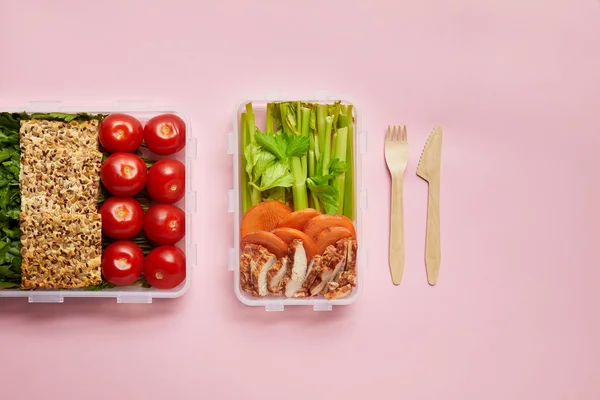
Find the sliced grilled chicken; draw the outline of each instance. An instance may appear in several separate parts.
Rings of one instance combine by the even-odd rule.
[[[301,240],[294,239],[289,245],[288,264],[288,272],[285,281],[285,296],[289,298],[294,296],[302,287],[307,274],[307,259],[305,250]]]
[[[348,249],[347,258],[347,263],[346,270],[352,272],[356,275],[357,250],[357,240],[355,239],[349,239],[348,242],[348,246],[347,251]]]
[[[309,296],[309,293],[307,289],[306,288],[302,288],[297,292],[295,293],[293,297],[296,298],[303,298]]]
[[[283,281],[287,273],[288,265],[288,257],[284,256],[275,263],[272,268],[268,271],[267,275],[267,279],[268,289],[270,293],[276,295],[282,293]]]
[[[333,291],[337,289],[340,286],[338,282],[328,282],[325,289],[327,293],[328,292]]]
[[[277,262],[277,258],[263,247],[259,246],[260,250],[256,263],[252,267],[251,271],[252,275],[252,283],[254,291],[260,296],[267,296],[269,293],[267,279],[267,275],[272,266]]]
[[[315,296],[322,292],[326,285],[331,281],[334,274],[344,267],[345,261],[345,257],[337,252],[334,246],[329,246],[324,253],[320,264],[318,267],[318,272],[317,276],[311,285],[310,292],[311,296]]]
[[[352,292],[352,287],[350,284],[346,284],[348,285],[341,286],[336,289],[330,291],[324,295],[326,299],[330,300],[334,299],[338,299],[346,297]]]
[[[356,282],[356,273],[352,271],[343,271],[340,275],[337,282],[339,286],[344,286],[348,284],[349,284],[354,287],[355,286],[356,286],[355,280]]]
[[[346,254],[346,262],[345,269],[337,276],[335,280],[339,285],[341,287],[350,284],[351,286],[355,286],[356,274],[356,257],[357,243],[355,239],[342,239],[336,243],[337,251]]]
[[[309,264],[305,280],[303,286],[306,289],[310,289],[314,281],[317,277],[319,273],[319,267],[323,258],[319,255],[315,255],[311,260]]]
[[[334,270],[331,281],[337,281],[339,276],[346,268],[349,245],[349,239],[343,240],[338,241],[336,245],[335,251],[344,259],[343,263],[338,264]]]
[[[258,260],[260,253],[260,246],[252,244],[247,244],[244,248],[242,253],[240,257],[240,285],[243,290],[248,293],[252,294],[253,290],[252,279],[252,269]]]

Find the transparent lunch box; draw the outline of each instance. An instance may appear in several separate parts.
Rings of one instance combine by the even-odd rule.
[[[67,297],[82,298],[115,298],[118,303],[151,303],[156,298],[176,298],[185,294],[190,285],[193,266],[196,262],[196,246],[192,238],[192,216],[195,211],[195,192],[192,188],[193,176],[193,165],[196,159],[197,151],[197,140],[193,137],[191,124],[189,118],[183,113],[174,107],[162,106],[152,106],[145,103],[124,102],[111,106],[90,106],[66,105],[60,102],[32,102],[21,107],[0,107],[0,112],[9,112],[48,113],[52,112],[101,114],[124,113],[136,117],[143,125],[154,116],[165,113],[174,113],[183,119],[186,125],[186,147],[181,151],[168,157],[175,158],[185,163],[186,171],[186,186],[184,198],[175,205],[184,210],[186,218],[186,233],[184,239],[175,245],[179,247],[186,253],[186,279],[176,288],[166,290],[136,286],[121,286],[94,291],[83,289],[42,290],[0,289],[0,298],[25,297],[31,303],[62,303]],[[153,159],[167,158],[159,156],[151,155]]]
[[[354,103],[341,97],[336,97],[319,94],[313,98],[269,96],[265,99],[244,101],[234,109],[233,124],[233,131],[228,134],[228,142],[227,146],[228,154],[233,155],[233,189],[228,192],[228,211],[234,214],[233,228],[234,245],[229,251],[229,269],[234,275],[233,284],[235,293],[240,302],[246,305],[264,307],[268,311],[283,311],[286,306],[312,306],[315,311],[331,311],[333,306],[348,305],[355,302],[362,290],[363,286],[367,252],[362,235],[362,223],[363,213],[366,209],[367,194],[362,185],[361,172],[361,157],[366,151],[366,134],[361,129],[360,115]],[[267,103],[284,101],[322,103],[332,103],[336,101],[353,106],[354,114],[354,130],[353,141],[354,163],[354,193],[355,215],[354,225],[356,230],[358,247],[357,252],[357,275],[356,286],[348,297],[331,300],[326,300],[323,296],[299,298],[287,298],[283,296],[277,296],[255,297],[243,291],[240,287],[240,227],[242,215],[240,181],[243,152],[241,148],[241,131],[240,127],[241,115],[244,111],[247,103],[252,103],[257,126],[263,126],[265,120]]]

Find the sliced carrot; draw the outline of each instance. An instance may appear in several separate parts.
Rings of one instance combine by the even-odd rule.
[[[243,237],[247,234],[254,231],[270,231],[276,228],[278,223],[293,211],[284,203],[276,200],[270,200],[258,204],[249,209],[242,218],[240,235]]]
[[[323,254],[328,246],[336,244],[340,239],[352,237],[354,236],[352,232],[348,228],[337,226],[324,229],[318,236],[317,241],[318,254]]]
[[[348,218],[342,215],[332,214],[323,214],[315,217],[308,221],[304,227],[303,231],[311,238],[316,241],[319,234],[325,229],[336,226],[343,227],[349,230],[352,234],[352,236],[356,236],[355,230],[352,221]]]
[[[288,250],[288,245],[280,238],[274,234],[270,232],[262,231],[255,231],[247,234],[243,237],[242,242],[242,247],[249,243],[262,246],[278,258],[279,258],[287,254]]]
[[[322,214],[318,211],[311,208],[307,208],[300,210],[296,211],[288,215],[282,220],[278,223],[278,228],[284,228],[284,227],[297,229],[298,230],[302,230],[307,222],[311,219]]]
[[[299,230],[291,228],[283,227],[285,228],[277,228],[271,232],[280,238],[287,244],[291,243],[292,240],[297,239],[301,240],[305,249],[308,260],[312,259],[313,256],[317,254],[317,247],[314,241],[303,232]]]

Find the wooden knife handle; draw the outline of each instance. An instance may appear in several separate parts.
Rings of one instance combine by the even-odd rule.
[[[440,184],[439,179],[433,179],[428,186],[428,201],[427,224],[426,232],[425,259],[428,283],[433,286],[437,283],[441,260],[440,229],[440,210],[439,206],[440,192]]]
[[[389,259],[390,269],[394,285],[398,285],[401,283],[404,267],[405,259],[404,236],[403,205],[403,180],[401,175],[396,177],[392,176],[391,207],[390,230],[390,236]]]

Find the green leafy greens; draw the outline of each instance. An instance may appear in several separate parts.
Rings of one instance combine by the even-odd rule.
[[[256,125],[251,103],[246,104],[246,112],[242,113],[241,119],[242,149],[243,153],[242,164],[242,208],[244,213],[252,206],[266,199],[275,199],[293,204],[295,210],[311,207],[323,212],[342,214],[354,219],[353,150],[353,108],[338,101],[331,104],[293,102],[280,102],[266,104],[266,132],[262,133]]]
[[[8,113],[0,113],[0,288],[10,288],[19,287],[21,282],[20,225],[20,192],[19,187],[20,157],[19,140],[20,120],[26,118],[28,114]]]

